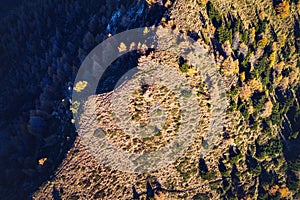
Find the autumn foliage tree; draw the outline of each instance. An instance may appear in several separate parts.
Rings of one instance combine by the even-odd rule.
[[[275,8],[276,9],[276,13],[280,18],[284,18],[288,17],[288,16],[290,12],[290,7],[289,3],[285,0],[282,1],[282,2],[278,4]]]
[[[239,72],[239,68],[238,64],[239,64],[237,59],[235,60],[234,61],[231,57],[227,57],[229,58],[225,59],[221,66],[221,71],[226,75],[230,75],[237,74]]]
[[[244,84],[243,86],[239,88],[239,96],[242,100],[246,100],[250,97],[252,93],[251,92],[251,88],[248,84]]]

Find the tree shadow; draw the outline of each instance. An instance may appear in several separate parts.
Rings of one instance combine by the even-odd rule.
[[[145,1],[105,1],[110,4],[106,6],[104,1],[96,1],[92,0],[88,4],[82,1],[63,2],[65,1],[27,2],[0,22],[0,33],[2,37],[0,46],[1,52],[0,56],[1,64],[0,75],[2,75],[1,84],[6,88],[1,90],[0,107],[1,112],[0,121],[1,132],[6,132],[1,135],[1,152],[0,168],[2,172],[0,176],[0,198],[4,197],[10,199],[25,199],[32,198],[32,194],[47,180],[55,178],[57,168],[66,157],[66,153],[74,146],[77,135],[74,125],[70,122],[73,117],[70,108],[70,101],[72,94],[73,81],[82,62],[89,51],[108,37],[106,32],[109,20],[117,9],[122,7],[129,8],[133,5],[141,11],[140,17],[132,19],[126,9],[121,12],[132,21],[125,25],[120,19],[115,25],[118,29],[113,34],[133,28],[158,25],[167,8],[158,4],[148,7]],[[123,67],[116,67],[107,74],[113,75],[117,73],[123,74],[127,72],[128,66],[136,66],[137,56],[132,57],[127,67],[125,57],[119,65],[124,65],[124,70],[119,70]],[[58,192],[55,188],[52,195],[57,197]]]
[[[295,46],[298,52],[300,52],[300,25],[299,21],[300,17],[298,14],[298,16],[294,16],[294,28],[295,42]]]
[[[229,158],[235,157],[236,156],[240,154],[240,153],[239,149],[235,146],[230,146],[229,151]]]
[[[187,35],[193,39],[195,41],[197,41],[200,37],[197,32],[196,33],[193,29],[192,31],[189,30],[187,34]]]
[[[137,200],[140,199],[140,194],[137,193],[135,186],[132,186],[133,200]]]
[[[135,186],[132,186],[132,193],[133,199],[139,199],[143,198],[142,195],[146,195],[146,200],[150,200],[154,198],[160,198],[161,194],[163,197],[163,192],[172,193],[185,193],[189,191],[192,191],[201,187],[203,186],[199,186],[197,187],[181,190],[171,189],[163,188],[161,184],[156,180],[151,184],[148,180],[146,184],[146,189],[144,192],[138,193],[136,190]],[[195,196],[191,199],[197,199],[197,197],[211,197],[211,195],[207,193],[201,193],[194,195]],[[152,186],[154,185],[155,187]]]
[[[246,163],[248,170],[250,170],[256,167],[258,164],[257,160],[254,158],[252,156],[249,151],[246,155]]]
[[[61,188],[60,192],[54,185],[53,187],[52,195],[54,199],[55,200],[62,200],[61,196],[62,190]]]
[[[236,192],[237,196],[239,199],[245,196],[245,192],[241,184],[241,182],[239,177],[240,173],[238,170],[236,165],[234,164],[233,164],[231,173],[230,176],[231,174],[232,185],[234,188]]]
[[[150,200],[150,199],[154,198],[154,190],[149,182],[150,181],[147,181],[146,188],[146,192],[147,196],[146,194],[146,200]]]
[[[272,186],[278,182],[278,175],[277,175],[272,171],[267,171],[263,166],[261,172],[261,173],[259,177],[259,179],[261,186]]]
[[[221,158],[219,159],[218,168],[220,172],[226,172],[226,169],[227,171],[225,164],[224,166],[223,159]]]
[[[199,162],[198,168],[200,172],[204,172],[204,173],[208,172],[208,168],[206,163],[204,159],[202,157],[201,159],[200,157]]]

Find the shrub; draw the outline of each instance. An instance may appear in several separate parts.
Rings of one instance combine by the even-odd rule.
[[[207,181],[214,179],[215,178],[215,174],[214,174],[211,172],[202,172],[204,171],[200,172],[200,177],[204,179],[205,180],[209,180]]]
[[[232,164],[236,164],[242,157],[242,154],[237,154],[239,155],[236,155],[230,158],[229,162]]]
[[[80,92],[85,89],[88,84],[88,82],[84,81],[81,81],[77,82],[74,88],[74,89],[76,92]]]
[[[186,73],[188,72],[189,66],[186,62],[181,65],[179,67],[181,71],[181,72]]]
[[[242,114],[245,119],[249,119],[250,115],[249,111],[247,110],[249,109],[243,109],[241,112]]]

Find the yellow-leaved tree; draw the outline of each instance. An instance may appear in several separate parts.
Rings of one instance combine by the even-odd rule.
[[[239,71],[239,66],[238,66],[239,64],[238,59],[234,60],[230,57],[228,57],[228,58],[224,60],[224,61],[221,65],[221,71],[226,75],[230,75],[237,74]]]
[[[244,82],[246,78],[245,73],[246,72],[242,72],[241,74],[240,72],[240,78],[241,82]]]
[[[252,95],[250,86],[247,84],[243,84],[243,86],[239,88],[239,96],[242,100],[246,100]]]
[[[262,92],[262,88],[263,89],[261,81],[260,81],[256,79],[250,79],[248,83],[251,89],[252,93],[256,90],[260,92]]]
[[[262,118],[266,118],[270,116],[272,114],[272,110],[273,106],[272,102],[270,100],[266,102],[264,106],[263,111],[261,115]]]
[[[277,16],[281,17],[279,18],[284,18],[288,17],[288,16],[290,13],[290,6],[288,2],[289,1],[283,0],[282,2],[277,5],[275,9],[276,9],[276,12]]]
[[[270,55],[269,59],[270,61],[270,68],[272,68],[273,67],[275,63],[277,58],[276,57],[276,52],[272,52]]]

